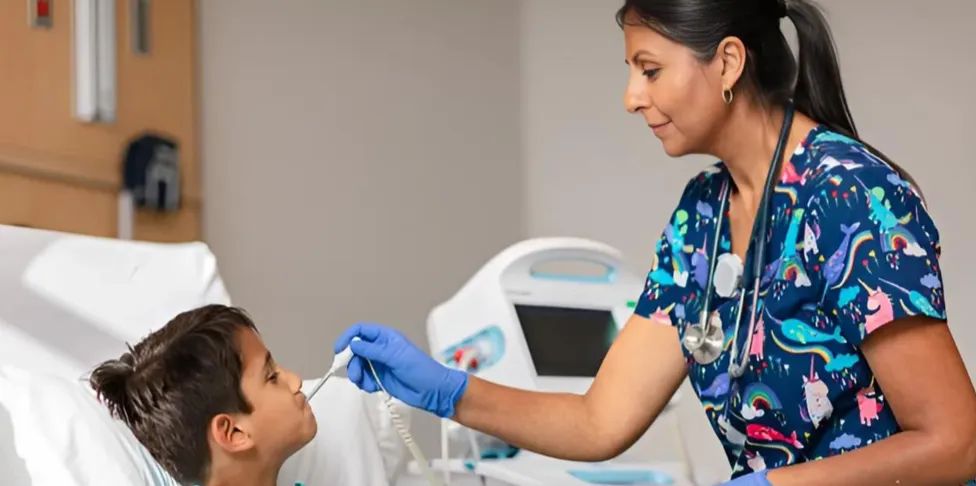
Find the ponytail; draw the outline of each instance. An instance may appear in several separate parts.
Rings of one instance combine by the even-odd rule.
[[[794,102],[797,110],[809,116],[816,121],[836,131],[851,137],[857,137],[858,133],[846,99],[835,44],[827,21],[819,7],[805,0],[779,0],[785,2],[787,16],[793,23],[796,29],[799,49],[797,78],[794,93]]]

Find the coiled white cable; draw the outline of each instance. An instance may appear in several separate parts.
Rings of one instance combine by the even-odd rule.
[[[400,415],[395,409],[394,398],[388,393],[380,380],[371,360],[364,358],[369,367],[374,379],[385,397],[384,401],[390,414],[392,423],[409,451],[422,470],[431,486],[444,486],[436,477],[430,467],[429,463],[416,443]],[[345,368],[354,356],[352,349],[348,347],[336,355],[330,369],[307,395],[305,400],[310,400],[315,395],[328,379],[335,375],[339,370]]]
[[[431,486],[444,486],[437,478],[430,467],[429,463],[416,443],[402,419],[395,409],[394,399],[385,389],[379,378],[371,361],[366,359],[368,365],[373,376],[381,391],[385,396],[385,403],[389,411],[394,426],[409,451],[420,467]]]

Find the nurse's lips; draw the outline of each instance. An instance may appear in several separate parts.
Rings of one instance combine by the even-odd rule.
[[[648,126],[653,130],[656,135],[659,134],[669,127],[671,123],[669,120],[668,122],[666,122],[655,124],[649,124]]]

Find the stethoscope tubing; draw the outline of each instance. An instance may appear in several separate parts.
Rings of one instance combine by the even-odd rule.
[[[784,119],[766,180],[759,210],[753,226],[747,253],[746,271],[751,271],[751,275],[747,274],[742,276],[741,282],[746,282],[751,276],[753,283],[753,290],[747,339],[743,349],[747,352],[751,347],[757,319],[759,291],[765,256],[769,218],[769,213],[773,192],[773,186],[779,174],[794,115],[794,107],[792,101],[786,107]],[[723,182],[719,215],[716,222],[716,229],[703,305],[698,325],[702,336],[709,336],[713,325],[710,315],[710,306],[714,289],[714,276],[717,264],[721,229],[725,219],[725,213],[731,190],[730,178]],[[744,373],[748,362],[737,347],[743,307],[745,299],[745,289],[741,289],[737,310],[728,372],[734,378],[741,377]],[[721,356],[724,345],[724,337],[719,344],[720,348],[711,350],[702,358],[700,353],[695,352],[703,347],[716,345],[703,338],[692,345],[686,340],[684,344],[692,353],[700,364],[709,364],[715,361]]]

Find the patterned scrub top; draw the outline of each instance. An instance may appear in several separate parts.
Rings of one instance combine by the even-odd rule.
[[[919,314],[946,320],[940,260],[939,233],[919,197],[898,174],[859,143],[821,126],[811,131],[785,164],[771,203],[765,267],[761,280],[756,327],[745,374],[736,381],[727,374],[741,287],[726,299],[713,294],[711,309],[720,320],[726,336],[725,353],[711,365],[698,365],[684,347],[689,377],[733,468],[733,477],[756,471],[840,454],[885,438],[899,431],[899,426],[859,347],[867,335],[894,319]],[[691,180],[659,241],[636,314],[677,327],[682,338],[688,325],[698,323],[708,275],[723,182],[731,181],[723,163],[716,163]],[[754,281],[746,275],[744,306],[737,349],[742,356],[747,337]],[[731,250],[727,213],[720,231],[720,254]]]

